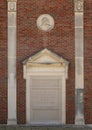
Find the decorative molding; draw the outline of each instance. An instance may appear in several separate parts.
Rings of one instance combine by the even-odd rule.
[[[37,20],[37,26],[39,29],[47,32],[53,29],[54,27],[54,20],[52,16],[48,14],[43,14],[39,16]]]
[[[13,12],[17,11],[16,10],[16,2],[10,2],[9,0],[8,5],[8,11]]]
[[[64,59],[56,54],[47,49],[45,49],[41,51],[33,56],[28,58],[28,59],[23,62],[23,71],[24,77],[26,80],[26,112],[26,120],[27,124],[31,124],[34,125],[38,122],[34,122],[32,117],[33,117],[32,105],[29,103],[31,103],[35,100],[31,97],[32,95],[32,91],[34,92],[32,88],[33,82],[36,84],[36,81],[34,80],[40,80],[40,82],[44,80],[49,81],[49,80],[58,81],[59,85],[59,86],[56,85],[56,89],[58,87],[59,91],[59,96],[61,100],[59,100],[60,104],[59,102],[59,119],[56,123],[54,120],[54,124],[66,124],[66,78],[68,78],[68,68],[69,62]],[[47,125],[51,123],[49,122],[45,122],[48,124],[43,123],[46,125]],[[37,96],[39,94],[38,92]],[[45,94],[44,92],[43,94]],[[53,66],[54,65],[56,66]],[[50,98],[50,95],[49,96]],[[52,100],[52,97],[51,98]],[[49,100],[48,101],[49,103]]]
[[[61,73],[63,71],[65,71],[65,78],[68,78],[68,68],[69,62],[56,54],[47,49],[45,49],[41,51],[34,55],[35,56],[30,57],[23,62],[24,68],[24,78],[26,79],[27,74],[30,75],[34,73],[32,73],[35,69],[35,73],[39,72],[41,76],[41,74],[40,72],[42,72],[42,68],[44,68],[44,72],[45,70],[48,74],[49,71],[52,75],[53,71],[54,68],[54,72]],[[29,73],[26,73],[27,72]]]
[[[84,1],[85,0],[75,0],[75,11],[78,12],[83,12],[83,8],[85,7],[83,7]]]

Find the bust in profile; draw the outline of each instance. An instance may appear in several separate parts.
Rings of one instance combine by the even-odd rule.
[[[43,14],[45,15],[41,15],[37,20],[37,24],[38,28],[44,31],[50,31],[54,26],[54,22],[53,18],[49,15],[47,14]]]
[[[41,21],[41,25],[40,26],[45,30],[49,31],[51,27],[51,25],[49,19],[47,17],[43,17]]]

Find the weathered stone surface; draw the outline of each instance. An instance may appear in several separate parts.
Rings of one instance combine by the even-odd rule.
[[[75,11],[79,12],[83,12],[83,9],[84,5],[83,7],[84,0],[75,0]]]
[[[21,126],[0,126],[0,130],[92,130],[92,127],[90,126],[80,126],[80,127],[76,125],[75,126],[73,125],[57,126],[34,126],[36,127],[32,126],[23,126],[19,125]]]
[[[76,98],[75,102],[76,110],[75,108],[76,112],[75,119],[75,124],[79,125],[83,125],[84,123],[84,89],[76,89],[76,97],[74,98]]]
[[[84,21],[83,17],[84,15],[83,9],[84,7],[84,1],[82,0],[75,0],[75,90],[76,88],[75,93],[75,100],[76,98],[75,103],[75,124],[79,125],[83,125],[84,123],[84,92],[83,94],[84,88],[84,25],[83,27]]]

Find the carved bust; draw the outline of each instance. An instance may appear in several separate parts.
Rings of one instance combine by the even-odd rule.
[[[45,31],[49,31],[54,28],[54,21],[53,17],[48,14],[42,14],[44,15],[40,15],[37,20],[37,27],[41,30]]]

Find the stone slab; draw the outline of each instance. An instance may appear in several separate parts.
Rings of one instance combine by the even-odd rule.
[[[4,126],[0,126],[0,130],[92,130],[92,127],[87,125],[83,126],[72,125],[68,125],[56,126],[34,126],[36,127],[32,126],[20,125],[11,126],[3,125]]]

